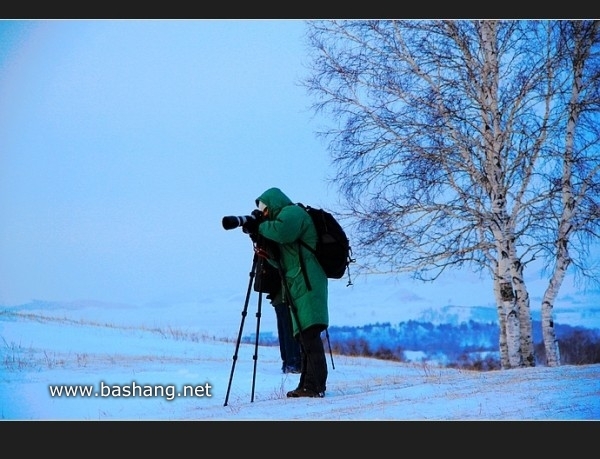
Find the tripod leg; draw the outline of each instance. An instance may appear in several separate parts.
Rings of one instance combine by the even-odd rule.
[[[329,335],[328,330],[329,329],[325,329],[326,337],[329,349],[331,359],[332,369],[336,369],[335,368],[333,360],[332,352]]]
[[[259,333],[260,329],[261,312],[262,298],[262,293],[258,292],[258,303],[256,317],[257,317],[255,339],[255,352],[253,357],[254,363],[252,384],[251,401],[252,402],[254,401],[255,385],[258,356]],[[258,281],[259,285],[259,291],[260,289],[260,281],[261,283],[260,276]],[[262,258],[259,265],[262,265]],[[258,268],[261,269],[261,267]]]
[[[233,358],[231,370],[224,406],[227,406],[230,391],[234,373],[234,371],[238,356],[238,352],[242,336],[245,319],[246,318],[249,300],[252,289],[253,278],[254,278],[258,261],[258,255],[255,254],[253,260],[252,264],[252,268],[250,272],[250,278],[245,300],[244,306],[241,315],[242,317]]]
[[[252,383],[251,402],[254,402],[255,384],[257,367],[258,355],[259,333],[260,327],[261,307],[262,297],[262,293],[259,293],[258,303],[258,307],[256,315],[257,319],[256,328],[255,351],[253,358],[254,362],[253,374]]]

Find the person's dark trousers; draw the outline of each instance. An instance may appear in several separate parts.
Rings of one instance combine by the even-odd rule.
[[[321,337],[321,327],[315,326],[308,328],[301,333],[303,347],[302,351],[302,369],[299,386],[312,391],[320,393],[326,392],[326,382],[328,374],[327,364],[324,347]]]
[[[289,308],[285,303],[274,305],[276,314],[278,335],[279,338],[280,352],[283,365],[282,371],[286,372],[299,372],[301,368],[301,357],[300,346],[293,336],[293,331]]]

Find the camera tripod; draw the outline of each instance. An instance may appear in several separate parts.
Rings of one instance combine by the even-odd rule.
[[[231,370],[224,406],[227,406],[229,396],[239,349],[241,341],[245,319],[247,315],[248,306],[252,290],[253,281],[256,275],[261,271],[264,260],[264,256],[261,252],[259,248],[255,245],[251,271],[248,277],[250,277],[243,308],[241,315],[242,317],[240,324]],[[255,349],[253,357],[254,363],[252,383],[251,402],[253,402],[254,398],[256,371],[258,356],[258,345],[260,325],[262,301],[262,293],[260,290],[261,276],[259,276],[257,281],[258,293],[256,332],[255,343]]]

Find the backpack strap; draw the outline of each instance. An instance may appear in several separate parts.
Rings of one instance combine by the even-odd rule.
[[[298,241],[298,247],[300,263],[301,270],[308,290],[312,290],[312,287],[310,283],[304,261],[302,250],[302,246],[303,246],[310,250],[314,253],[314,250],[307,244],[302,240],[300,238]]]
[[[301,238],[297,240],[299,244],[298,248],[300,261],[301,270],[308,290],[313,290],[307,274],[307,269],[306,271],[302,250],[302,246],[306,248],[314,254],[316,255],[316,251],[303,240]],[[301,203],[297,203],[297,205],[303,209],[308,213],[307,207]]]
[[[310,251],[314,254],[316,255],[316,250],[314,249],[301,239],[299,239],[299,243]]]

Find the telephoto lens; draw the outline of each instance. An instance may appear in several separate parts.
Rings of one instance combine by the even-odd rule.
[[[222,225],[225,230],[231,230],[243,225],[247,220],[256,218],[254,216],[250,216],[227,216],[223,217],[222,221]]]

